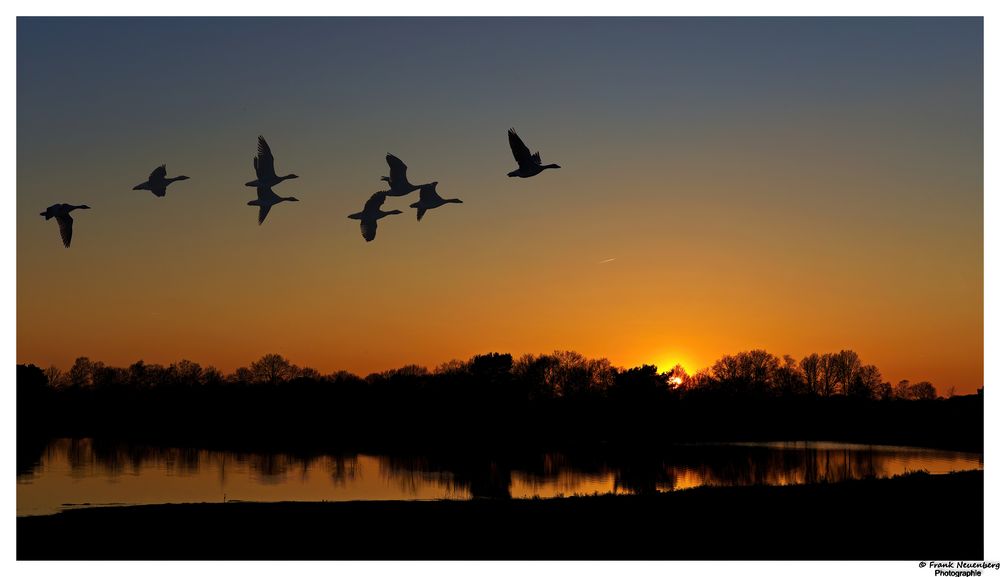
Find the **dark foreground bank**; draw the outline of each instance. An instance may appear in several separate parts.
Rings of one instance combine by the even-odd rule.
[[[143,506],[70,510],[55,515],[17,518],[17,559],[342,559],[495,559],[840,560],[983,559],[983,472],[938,475],[916,474],[898,478],[786,487],[701,488],[657,495],[578,497],[546,500],[400,501],[328,503],[233,503]]]

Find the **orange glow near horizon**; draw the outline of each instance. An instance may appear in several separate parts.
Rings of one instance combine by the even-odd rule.
[[[693,376],[697,369],[693,370],[694,364],[686,357],[676,356],[668,354],[663,356],[655,358],[653,361],[649,361],[649,364],[654,364],[660,373],[665,373],[669,372],[679,364],[684,371]],[[705,364],[711,364],[710,360]]]
[[[973,19],[560,19],[309,19],[27,19],[17,20],[16,362],[68,369],[80,355],[115,366],[190,360],[228,372],[273,352],[323,373],[345,370],[362,375],[413,364],[430,367],[484,353],[541,354],[567,349],[626,368],[648,363],[666,372],[679,362],[692,375],[724,355],[755,349],[795,357],[851,349],[889,380],[931,381],[940,392],[974,393],[983,383],[983,93],[982,20]],[[405,211],[379,221],[376,240],[365,243],[351,214],[384,184],[387,151],[405,161],[412,183],[437,181],[441,197],[462,199],[415,218],[416,194],[388,199],[382,209]],[[271,144],[278,172],[300,175],[274,188],[301,201],[278,204],[259,227],[249,182],[259,133]],[[563,168],[523,179],[505,176],[515,166],[505,133],[512,125],[532,151]],[[92,206],[74,215],[72,248],[63,248],[56,224],[38,213],[57,201]],[[131,189],[164,162],[170,175],[187,175],[162,198]],[[168,90],[147,90],[149,69],[172,79]],[[269,38],[268,58],[246,58],[245,49]],[[417,90],[385,90],[385,78]],[[273,76],[284,81],[263,86],[258,79]]]

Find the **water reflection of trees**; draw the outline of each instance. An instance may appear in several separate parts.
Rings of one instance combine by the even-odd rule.
[[[495,498],[510,498],[511,474],[509,467],[493,459],[479,457],[402,455],[404,456],[385,456],[380,459],[380,473],[382,477],[394,483],[409,495],[416,495],[422,485],[429,483],[443,487],[452,495],[468,495],[474,498],[482,497]]]
[[[354,482],[359,476],[359,469],[358,458],[356,455],[346,456],[337,454],[329,458],[328,469],[335,485],[340,486],[345,486],[349,483]]]
[[[670,472],[664,477],[673,478],[683,477],[688,480],[688,484],[722,486],[779,485],[840,481],[886,475],[886,462],[893,457],[891,453],[852,449],[820,449],[809,447],[789,449],[777,449],[767,446],[713,446],[686,448],[670,454],[662,466]],[[673,485],[659,485],[661,489],[674,489]]]
[[[575,455],[560,453],[547,453],[523,458],[515,465],[514,475],[522,485],[534,494],[572,494],[580,492],[580,488],[589,484],[599,484],[604,480],[612,477],[615,473],[607,459],[597,456],[583,454]],[[620,489],[614,487],[615,493]]]
[[[280,484],[286,481],[290,471],[298,467],[304,468],[308,460],[285,454],[252,454],[248,456],[247,461],[253,479],[263,484]]]
[[[781,450],[767,446],[719,446],[678,447],[665,454],[634,454],[589,456],[558,453],[545,453],[518,458],[470,459],[461,456],[429,458],[425,456],[383,457],[383,476],[397,482],[404,491],[414,495],[422,483],[434,483],[446,486],[451,492],[466,491],[473,497],[510,498],[511,480],[515,475],[523,484],[540,492],[570,494],[591,479],[609,478],[614,492],[649,493],[701,485],[727,486],[774,485],[833,482],[887,475],[887,462],[896,456],[890,452],[870,450],[802,447]]]
[[[304,479],[314,467],[328,472],[335,484],[343,485],[356,479],[359,474],[357,455],[334,454],[330,455],[318,454],[300,455],[288,453],[222,451],[185,447],[165,447],[88,438],[78,439],[61,438],[50,442],[42,451],[42,461],[51,463],[63,459],[68,465],[72,476],[80,478],[96,474],[114,477],[126,474],[139,475],[145,470],[160,470],[172,475],[184,476],[197,475],[207,468],[219,471],[220,481],[225,482],[226,472],[234,467],[247,470],[255,481],[265,484],[278,484],[286,481],[293,473]]]
[[[466,453],[383,455],[364,466],[378,466],[378,475],[409,496],[418,496],[423,487],[445,488],[453,497],[511,498],[514,479],[537,494],[576,493],[578,487],[603,483],[610,491],[643,494],[705,485],[724,486],[775,485],[833,482],[890,475],[909,463],[958,469],[982,467],[982,456],[934,451],[897,450],[856,445],[847,448],[829,444],[780,446],[750,445],[681,445],[661,452],[609,450],[601,452],[534,452],[473,455]],[[44,448],[42,460],[52,462],[64,459],[74,477],[136,475],[150,469],[161,470],[173,475],[196,475],[207,469],[218,471],[222,482],[233,467],[247,472],[255,482],[271,485],[281,484],[296,476],[303,480],[314,470],[324,471],[336,486],[346,486],[364,476],[363,465],[356,453],[239,452],[177,447],[165,447],[92,439],[58,439]]]

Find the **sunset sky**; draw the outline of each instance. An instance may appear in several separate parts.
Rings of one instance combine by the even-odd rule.
[[[725,354],[755,348],[795,356],[852,348],[890,380],[931,380],[939,389],[970,393],[983,385],[983,22],[981,18],[863,19],[636,19],[396,18],[19,19],[17,26],[17,361],[66,368],[80,355],[116,365],[189,359],[229,371],[272,351],[324,372],[342,369],[364,374],[412,363],[429,366],[494,350],[519,355],[569,349],[622,366],[683,364],[691,373]],[[385,185],[387,151],[407,162],[412,183],[439,181],[440,196],[463,199],[415,219],[416,194],[388,200],[383,208],[405,211],[380,221],[376,241],[365,243],[356,221],[345,218]],[[257,226],[251,160],[261,133],[274,150],[277,173],[300,175],[274,189],[301,202],[275,205],[263,226]],[[505,177],[515,166],[505,135],[510,126],[559,169],[526,180]],[[38,213],[59,202],[92,206],[76,213],[73,248],[63,249],[56,224]],[[165,199],[131,189],[160,164],[192,179],[172,184]]]

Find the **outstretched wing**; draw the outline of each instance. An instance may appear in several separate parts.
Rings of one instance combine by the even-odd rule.
[[[427,209],[422,206],[418,208],[417,215],[417,219],[419,222],[422,218]]]
[[[441,198],[436,191],[436,183],[432,184],[424,185],[420,187],[420,199],[421,203],[441,200]]]
[[[365,240],[369,242],[375,238],[377,229],[377,220],[373,219],[370,220],[366,219],[361,221],[360,226],[362,235]]]
[[[68,214],[63,214],[55,217],[57,221],[63,243],[66,248],[70,247],[73,231],[72,229],[73,221],[72,217]]]
[[[398,187],[401,185],[408,185],[407,176],[406,177],[407,166],[398,158],[391,154],[386,154],[386,160],[390,168],[390,182],[394,187]]]
[[[163,180],[166,176],[166,170],[165,165],[161,165],[150,173],[149,177],[149,181],[152,182],[158,180]]]
[[[258,179],[272,179],[276,178],[274,166],[274,158],[268,144],[262,136],[258,136],[258,150],[257,155],[254,160],[254,166]]]
[[[530,164],[532,163],[530,151],[513,129],[512,127],[508,132],[509,143],[514,157],[516,161],[519,165]]]
[[[373,194],[364,206],[363,212],[368,213],[378,212],[386,200],[387,191],[380,191]]]
[[[264,221],[267,216],[272,205],[268,204],[264,204],[259,206],[258,224],[261,225]]]
[[[166,187],[164,186],[165,187],[151,188],[150,189],[151,191],[155,196],[160,197],[164,197],[166,193]]]

